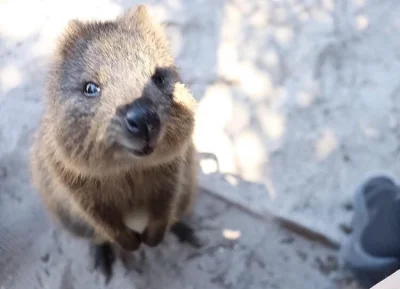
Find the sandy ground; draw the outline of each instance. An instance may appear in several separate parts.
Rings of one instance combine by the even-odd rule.
[[[265,216],[271,213],[293,220],[323,234],[338,244],[343,240],[351,215],[350,201],[355,187],[368,175],[382,170],[396,176],[399,172],[395,159],[399,151],[398,80],[400,73],[398,29],[400,24],[397,18],[400,6],[395,0],[306,0],[268,0],[170,0],[166,1],[88,0],[59,1],[41,0],[0,0],[0,219],[10,231],[12,237],[24,232],[20,225],[33,211],[33,193],[26,170],[26,158],[31,134],[37,123],[40,112],[47,61],[57,35],[70,18],[93,19],[112,18],[135,3],[149,3],[157,20],[164,23],[175,55],[184,77],[199,101],[198,124],[196,135],[196,143],[200,151],[209,154],[209,159],[202,161],[202,186],[249,211]],[[283,288],[308,288],[293,285],[303,279],[294,279],[291,287],[279,285]],[[265,258],[267,264],[274,264],[277,254]],[[43,231],[43,235],[49,230],[43,222]],[[312,271],[303,274],[318,274]]]
[[[255,219],[236,208],[212,197],[202,191],[196,211],[195,218],[199,234],[206,242],[205,248],[197,249],[178,243],[174,236],[169,235],[159,247],[150,250],[143,248],[132,256],[125,265],[119,261],[116,264],[114,277],[106,288],[103,276],[94,270],[87,244],[53,228],[44,214],[38,199],[34,197],[17,203],[9,202],[10,206],[1,206],[0,216],[1,220],[7,219],[11,214],[15,215],[10,222],[0,222],[0,289],[64,289],[91,288],[186,289],[221,289],[225,288],[240,289],[287,289],[318,288],[322,289],[347,288],[355,288],[353,284],[346,281],[338,270],[336,252],[326,248],[317,243],[302,238],[282,228],[272,221],[266,222]]]

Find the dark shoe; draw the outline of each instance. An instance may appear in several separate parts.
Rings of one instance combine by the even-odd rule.
[[[400,190],[390,178],[383,176],[378,176],[370,179],[363,183],[357,191],[355,196],[354,203],[353,232],[342,246],[341,250],[342,258],[347,266],[362,286],[366,288],[370,288],[378,283],[399,269],[400,269]]]

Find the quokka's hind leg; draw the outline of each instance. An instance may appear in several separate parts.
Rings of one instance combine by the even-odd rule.
[[[77,237],[87,239],[91,239],[95,238],[95,229],[91,226],[78,217],[74,215],[69,209],[60,204],[56,206],[55,212],[58,220],[61,224],[63,228],[64,228],[72,234]]]
[[[194,228],[187,222],[182,220],[177,222],[173,225],[172,226],[170,231],[176,236],[181,243],[187,243],[196,248],[201,248],[204,244],[203,240],[199,237],[197,235]]]
[[[197,198],[198,189],[197,184],[198,162],[198,156],[193,144],[191,145],[188,150],[186,157],[186,161],[184,173],[184,176],[181,180],[181,193],[177,209],[177,216],[178,221],[172,225],[170,231],[177,237],[180,242],[185,242],[196,248],[202,247],[204,245],[204,241],[197,236],[193,225],[190,220],[193,213],[193,208]]]
[[[110,243],[105,242],[101,244],[92,244],[91,251],[95,270],[99,270],[103,275],[105,279],[105,284],[109,283],[113,276],[113,267],[115,263],[116,257],[115,251],[113,247]]]
[[[78,217],[73,215],[68,209],[59,204],[56,210],[56,214],[62,226],[69,232],[77,237],[87,239],[90,243],[90,248],[92,260],[95,270],[99,270],[103,274],[105,278],[105,283],[108,284],[112,278],[113,274],[113,266],[115,262],[116,258],[115,250],[111,244],[96,234],[95,229],[91,226]]]

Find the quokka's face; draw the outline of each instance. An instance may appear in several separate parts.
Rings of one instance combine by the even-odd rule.
[[[55,106],[54,115],[55,120],[54,125],[57,132],[57,143],[65,154],[72,159],[91,165],[115,166],[121,163],[154,163],[179,154],[190,141],[194,128],[194,100],[191,94],[182,86],[165,38],[160,29],[152,23],[145,7],[138,6],[114,21],[104,22],[89,22],[71,21],[60,42],[52,72],[49,78],[49,102]]]

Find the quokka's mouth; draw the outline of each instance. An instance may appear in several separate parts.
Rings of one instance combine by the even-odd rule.
[[[132,140],[126,139],[119,139],[121,140],[117,141],[117,146],[124,151],[136,157],[143,157],[148,156],[152,154],[156,148],[156,143],[152,144],[153,143],[144,142],[138,143]]]
[[[136,156],[147,156],[154,152],[154,147],[150,146],[147,143],[142,149],[138,150],[132,150],[132,153]]]

